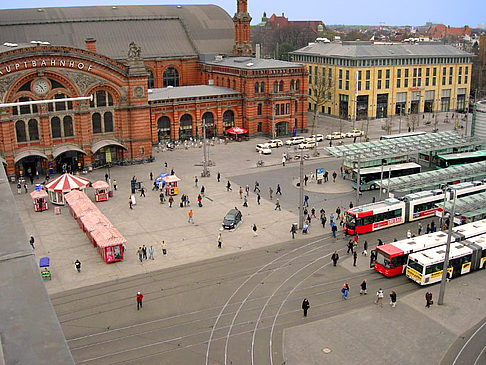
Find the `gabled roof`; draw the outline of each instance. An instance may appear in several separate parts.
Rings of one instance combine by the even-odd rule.
[[[354,59],[395,58],[433,57],[443,56],[448,57],[458,56],[461,57],[473,56],[450,45],[436,44],[419,44],[415,45],[405,44],[373,44],[369,42],[344,42],[340,43],[315,43],[290,53],[297,55],[307,55]]]
[[[144,59],[157,58],[192,57],[202,53],[210,53],[231,54],[234,41],[234,27],[232,19],[222,8],[214,5],[158,5],[154,6],[123,6],[69,7],[34,9],[16,9],[0,10],[0,43],[28,43],[34,40],[46,41],[54,45],[85,48],[85,38],[96,38],[97,53],[119,60],[126,59],[130,42],[134,41],[141,49],[141,54]]]

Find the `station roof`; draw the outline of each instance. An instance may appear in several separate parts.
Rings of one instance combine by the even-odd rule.
[[[481,180],[486,177],[486,161],[482,161],[468,164],[451,166],[447,168],[392,178],[389,181],[385,180],[380,184],[384,188],[388,188],[388,183],[391,192],[405,192],[407,193],[438,188],[443,184],[449,183],[453,181],[476,180]]]
[[[204,85],[195,85],[193,86],[184,86],[174,87],[158,88],[152,89],[149,93],[148,98],[149,102],[161,100],[179,99],[186,98],[196,98],[214,96],[221,96],[225,95],[234,96],[240,94],[240,93],[231,89],[223,87]]]
[[[338,157],[343,157],[348,161],[357,162],[359,158],[361,162],[383,158],[390,158],[423,152],[427,152],[451,148],[476,144],[480,144],[480,140],[475,137],[462,136],[452,131],[431,133],[415,136],[409,136],[377,141],[357,143],[332,147],[326,147],[325,150],[332,155]]]
[[[465,216],[473,216],[479,214],[486,211],[486,192],[482,192],[484,193],[480,193],[459,198],[456,199],[455,206],[455,213]],[[452,211],[452,206],[454,203],[451,199],[444,204],[443,202],[435,205],[441,208],[448,212]]]

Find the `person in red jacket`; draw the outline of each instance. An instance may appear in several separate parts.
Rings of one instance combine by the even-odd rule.
[[[137,303],[137,309],[138,311],[141,307],[142,309],[143,294],[140,293],[142,292],[138,292],[136,297]]]

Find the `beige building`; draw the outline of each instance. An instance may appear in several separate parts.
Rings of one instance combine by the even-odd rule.
[[[467,53],[448,45],[436,44],[374,44],[370,42],[355,41],[338,43],[314,43],[291,53],[294,62],[305,64],[309,71],[309,97],[309,110],[317,109],[322,113],[354,120],[421,113],[430,113],[438,111],[464,111],[468,105],[471,77],[472,54]],[[321,98],[323,103],[316,102],[316,95],[324,86],[329,97]]]

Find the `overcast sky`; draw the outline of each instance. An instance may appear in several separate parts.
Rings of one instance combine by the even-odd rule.
[[[248,0],[250,14],[253,18],[252,25],[259,22],[265,10],[268,16],[274,13],[280,16],[282,12],[291,20],[322,20],[325,24],[396,25],[422,25],[428,21],[440,23],[457,27],[467,25],[471,27],[477,27],[479,23],[486,23],[486,0],[409,0],[405,1],[387,0],[349,0],[343,1],[303,0],[299,1],[291,0]],[[2,0],[0,4],[0,8],[31,8],[65,6],[156,4],[202,4],[209,3],[218,5],[224,9],[232,16],[236,10],[236,0],[212,0],[208,1],[194,0],[169,1],[133,0],[32,0],[13,1]]]

